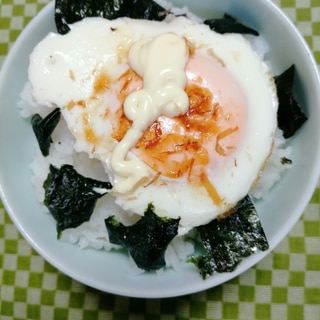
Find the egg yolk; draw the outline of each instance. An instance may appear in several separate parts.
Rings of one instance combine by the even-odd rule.
[[[240,87],[224,67],[223,62],[215,58],[198,54],[194,54],[190,59],[186,67],[188,82],[185,90],[189,98],[189,109],[185,114],[172,118],[161,116],[148,127],[136,145],[131,151],[156,172],[158,176],[162,175],[172,179],[184,177],[189,181],[203,183],[207,167],[218,168],[221,161],[235,152],[240,142],[244,129],[246,114],[246,99]],[[142,86],[142,81],[136,73],[130,69],[120,77],[121,89],[117,94],[122,106],[112,117],[113,138],[118,141],[122,139],[131,125],[131,121],[126,118],[123,109],[123,103],[125,99],[133,90],[139,90]]]

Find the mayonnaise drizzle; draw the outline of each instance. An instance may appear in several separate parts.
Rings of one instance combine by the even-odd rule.
[[[188,110],[189,103],[187,94],[184,90],[187,82],[185,71],[185,67],[189,57],[189,53],[186,40],[172,33],[167,33],[154,38],[146,38],[135,43],[131,48],[129,52],[129,64],[136,73],[143,78],[143,88],[130,94],[126,99],[124,103],[124,112],[127,118],[133,121],[132,125],[123,138],[115,148],[111,157],[111,166],[113,171],[124,179],[116,184],[113,190],[119,193],[128,193],[149,176],[149,170],[145,164],[139,159],[126,160],[128,151],[136,144],[146,129],[150,125],[161,115],[173,117],[183,114]]]

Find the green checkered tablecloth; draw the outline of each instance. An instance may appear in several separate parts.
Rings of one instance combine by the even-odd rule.
[[[121,320],[160,319],[164,320],[183,319],[306,319],[314,320],[320,318],[320,189],[317,188],[309,204],[301,218],[290,233],[272,253],[254,267],[226,284],[195,294],[176,298],[151,300],[127,298],[97,291],[73,280],[50,265],[32,249],[15,228],[0,201],[0,319],[117,319]],[[0,66],[11,46],[23,28],[32,18],[50,0],[0,0]],[[313,51],[319,65],[320,63],[320,0],[274,0],[297,25]]]

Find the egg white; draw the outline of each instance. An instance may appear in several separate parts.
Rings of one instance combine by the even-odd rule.
[[[160,22],[122,18],[110,21],[100,18],[87,18],[71,26],[71,30],[67,35],[49,34],[34,50],[30,58],[29,75],[34,99],[39,103],[48,106],[59,106],[70,130],[76,139],[74,149],[79,152],[86,152],[90,157],[99,159],[103,164],[111,182],[115,184],[122,179],[113,172],[110,165],[110,157],[117,142],[112,137],[112,124],[104,116],[106,104],[113,115],[121,106],[121,102],[112,92],[119,90],[117,80],[128,68],[128,52],[133,43],[147,37],[154,37],[167,32],[172,32],[187,39],[198,53],[220,61],[225,69],[241,87],[247,102],[247,116],[245,126],[242,130],[242,140],[231,157],[224,157],[219,165],[219,171],[215,167],[207,168],[208,178],[223,200],[219,205],[213,202],[204,186],[190,183],[184,179],[171,179],[161,176],[153,183],[141,185],[129,194],[114,194],[117,204],[127,211],[142,215],[149,202],[153,202],[158,215],[181,219],[179,233],[182,234],[196,226],[204,224],[230,209],[250,191],[271,151],[273,138],[277,123],[277,99],[275,86],[270,71],[260,58],[252,49],[248,41],[240,35],[232,34],[220,35],[210,30],[207,26],[183,17],[178,17],[168,21]],[[96,78],[105,71],[112,80],[108,85],[108,89],[92,96]],[[94,133],[101,140],[93,147],[84,132],[84,118],[93,125]],[[72,108],[67,107],[71,101],[77,106]],[[150,167],[150,178],[156,174]],[[135,158],[134,154],[130,153],[128,157]]]

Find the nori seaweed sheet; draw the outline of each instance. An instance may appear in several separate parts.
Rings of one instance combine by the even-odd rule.
[[[196,228],[201,240],[205,254],[199,256],[195,256],[190,259],[198,268],[200,273],[204,279],[216,272],[220,273],[225,272],[230,272],[234,271],[237,265],[241,262],[243,258],[250,256],[259,250],[262,251],[267,250],[269,246],[267,239],[254,206],[249,196],[246,196],[232,211],[230,215],[225,218],[220,219],[216,219],[207,224]]]
[[[215,19],[208,19],[204,21],[204,24],[208,25],[210,28],[216,32],[221,34],[230,33],[249,34],[257,36],[260,34],[255,30],[240,23],[234,18],[226,13],[223,17],[223,18]]]
[[[60,236],[62,231],[68,228],[74,228],[89,220],[94,210],[97,199],[101,197],[107,193],[106,189],[111,189],[112,185],[108,182],[104,182],[85,177],[81,175],[70,165],[63,165],[59,169],[50,164],[50,171],[43,185],[45,192],[44,204],[46,205],[50,212],[57,222],[58,239]],[[98,192],[99,189],[104,192]]]
[[[278,119],[278,127],[283,131],[283,135],[285,139],[292,137],[296,132],[303,124],[307,119],[307,117],[302,110],[298,103],[293,96],[293,85],[295,73],[295,67],[296,66],[292,65],[280,75],[274,77],[277,89],[277,93],[279,102],[278,113],[277,115]]]
[[[106,227],[108,231],[110,242],[121,246],[127,249],[138,267],[148,271],[160,269],[166,265],[164,256],[168,245],[177,234],[179,222],[180,219],[163,218],[156,215],[154,211],[154,206],[150,203],[149,203],[143,217],[134,224],[130,226],[126,226],[116,220],[116,219],[113,215],[105,220]]]
[[[55,21],[58,33],[65,34],[71,29],[68,25],[81,20],[86,17],[102,17],[111,20],[120,17],[128,17],[136,19],[141,19],[156,20],[160,21],[164,19],[166,15],[166,10],[155,2],[150,0],[56,0],[55,5]]]
[[[37,140],[40,149],[43,156],[49,156],[50,145],[52,141],[52,134],[60,120],[61,116],[60,110],[61,109],[57,108],[54,110],[43,119],[39,114],[34,114],[31,119],[32,128]]]

